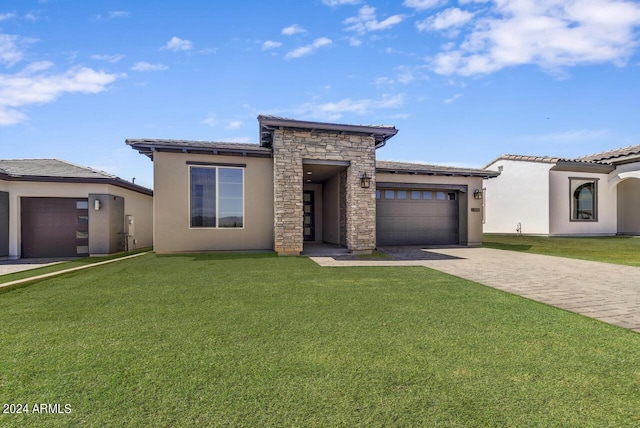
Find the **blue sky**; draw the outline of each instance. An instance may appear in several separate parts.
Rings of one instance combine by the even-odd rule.
[[[53,157],[104,170],[152,188],[152,162],[124,145],[125,138],[159,138],[258,143],[257,114],[272,114],[296,119],[344,123],[395,125],[400,131],[378,154],[379,159],[480,167],[504,153],[573,157],[640,143],[640,2],[618,0],[376,0],[166,1],[152,0],[124,1],[23,0],[0,2],[0,142],[3,158]]]

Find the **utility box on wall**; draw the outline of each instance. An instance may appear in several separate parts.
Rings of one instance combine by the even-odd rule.
[[[127,214],[125,217],[125,240],[126,250],[128,251],[136,248],[137,241],[135,238],[135,220],[133,215]]]
[[[120,196],[105,194],[89,194],[89,253],[94,256],[103,255],[125,251],[124,199]]]

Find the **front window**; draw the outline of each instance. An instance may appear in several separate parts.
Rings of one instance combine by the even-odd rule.
[[[570,178],[571,205],[571,221],[597,221],[597,180],[589,179]]]
[[[190,213],[190,227],[195,228],[243,228],[244,198],[243,169],[239,168],[207,167],[190,167],[190,194],[191,198]]]

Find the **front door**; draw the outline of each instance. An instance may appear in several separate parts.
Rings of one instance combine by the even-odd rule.
[[[315,241],[315,230],[314,207],[314,191],[303,191],[303,231],[304,241]]]

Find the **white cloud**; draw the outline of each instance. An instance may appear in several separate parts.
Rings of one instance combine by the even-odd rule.
[[[416,80],[427,80],[428,76],[426,73],[428,66],[424,65],[416,66],[406,66],[402,65],[395,68],[398,74],[396,79],[399,83],[407,85],[411,83]]]
[[[19,46],[21,44],[34,41],[35,40],[22,38],[16,35],[0,34],[0,63],[5,63],[10,67],[23,59],[24,55]]]
[[[12,12],[10,13],[0,13],[0,22],[16,17],[16,13]]]
[[[312,53],[320,47],[327,46],[333,43],[331,39],[325,37],[321,37],[314,40],[313,44],[303,46],[295,49],[287,53],[285,57],[287,59],[298,58]]]
[[[334,7],[342,5],[352,5],[359,4],[361,0],[322,0],[322,3],[328,6]]]
[[[440,53],[433,58],[432,67],[436,73],[447,75],[457,74],[466,76],[491,73],[507,67],[534,63],[547,71],[557,73],[564,68],[578,65],[609,62],[622,67],[640,44],[637,33],[640,22],[640,5],[631,1],[619,0],[497,0],[494,7],[485,11],[485,16],[477,20],[474,28],[457,49]]]
[[[38,17],[34,14],[32,13],[28,13],[24,15],[24,19],[31,21],[37,21],[38,19]]]
[[[208,125],[212,127],[214,127],[217,125],[217,121],[216,114],[212,113],[211,112],[203,121],[203,123]]]
[[[294,24],[289,26],[282,29],[281,34],[289,36],[297,34],[306,32],[306,30],[300,26],[296,24]]]
[[[174,36],[167,43],[162,49],[167,50],[171,50],[175,52],[182,51],[187,51],[193,49],[193,45],[191,41],[179,38]]]
[[[361,35],[374,31],[379,31],[388,29],[400,23],[404,19],[404,15],[401,14],[393,15],[381,21],[377,20],[375,12],[376,8],[365,5],[359,9],[358,16],[347,18],[344,22],[347,27],[347,31],[353,31]]]
[[[306,103],[296,109],[296,114],[301,116],[305,115],[322,120],[338,120],[345,114],[352,114],[360,116],[370,115],[373,111],[380,110],[401,108],[404,104],[404,94],[399,94],[393,96],[387,95],[378,100],[368,99],[354,100],[350,98],[346,98],[336,102],[322,103]]]
[[[126,18],[130,16],[130,12],[126,11],[109,11],[108,14],[109,18],[113,19],[118,18]]]
[[[116,54],[114,55],[93,55],[92,54],[91,59],[102,61],[105,61],[111,63],[116,63],[123,59],[125,56],[120,54]]]
[[[229,129],[237,129],[241,127],[242,126],[242,122],[238,120],[227,120],[227,123],[226,128]]]
[[[377,87],[386,86],[390,86],[394,84],[395,82],[394,80],[388,77],[379,77],[374,79],[373,84]]]
[[[52,68],[53,63],[44,61],[31,64],[18,73],[9,75],[0,75],[0,125],[12,125],[28,119],[26,115],[21,109],[32,104],[42,104],[51,102],[66,93],[78,93],[93,94],[101,92],[107,89],[108,85],[126,75],[111,74],[84,67],[76,67],[59,74],[46,74],[42,71]]]
[[[359,39],[354,37],[350,37],[349,40],[349,45],[355,47],[360,46],[362,43],[363,42]]]
[[[576,143],[590,141],[599,141],[612,135],[610,131],[605,129],[582,129],[580,130],[571,130],[539,135],[531,135],[523,137],[524,140],[540,143]]]
[[[425,10],[434,8],[439,6],[447,2],[447,0],[406,0],[403,2],[403,6],[404,6],[418,10]]]
[[[444,103],[448,104],[452,103],[461,97],[462,95],[458,93],[449,98],[443,100]]]
[[[267,40],[269,41],[265,41],[262,46],[262,50],[268,50],[280,47],[283,44],[280,42],[275,41]]]
[[[141,61],[143,62],[138,62],[130,69],[133,71],[145,72],[146,71],[160,71],[167,70],[168,68],[169,67],[163,64],[152,64],[147,62]]]
[[[450,8],[441,12],[422,21],[417,22],[416,25],[419,31],[434,31],[443,30],[451,28],[459,27],[470,21],[475,14],[458,8]]]

